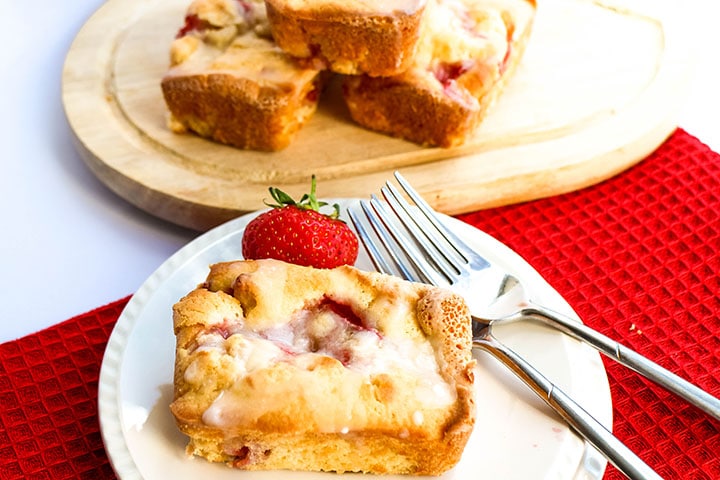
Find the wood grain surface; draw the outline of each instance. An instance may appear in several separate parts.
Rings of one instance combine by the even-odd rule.
[[[203,231],[244,213],[262,207],[272,184],[296,196],[308,190],[311,173],[319,178],[318,194],[323,198],[366,197],[377,191],[398,168],[437,210],[450,214],[515,203],[576,190],[597,183],[632,166],[662,143],[676,127],[676,114],[686,92],[693,63],[676,2],[670,0],[624,1],[539,0],[536,23],[525,55],[516,73],[474,137],[461,147],[451,149],[425,148],[363,129],[352,122],[334,83],[324,95],[317,113],[285,151],[270,153],[245,151],[217,144],[191,135],[177,135],[167,129],[167,114],[159,83],[168,66],[169,46],[183,19],[189,0],[109,0],[83,26],[67,54],[62,80],[63,104],[80,153],[92,172],[114,192],[145,211],[182,226]]]

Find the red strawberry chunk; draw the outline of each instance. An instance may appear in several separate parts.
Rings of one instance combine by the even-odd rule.
[[[180,38],[188,34],[193,31],[199,31],[203,30],[206,26],[206,22],[202,21],[198,16],[193,14],[194,15],[187,15],[185,18],[185,22],[182,28],[177,32],[176,38]]]
[[[252,7],[247,1],[243,0],[237,0],[238,3],[242,9],[244,13],[247,13],[251,11],[252,9]]]
[[[343,319],[353,326],[361,328],[365,328],[362,318],[357,315],[350,305],[340,303],[327,297],[324,297],[320,304],[319,308],[321,309],[325,308],[331,311],[339,317]]]
[[[448,86],[473,66],[475,62],[472,60],[463,60],[463,61],[451,63],[443,62],[438,64],[435,68],[433,73],[438,80],[444,87]]]

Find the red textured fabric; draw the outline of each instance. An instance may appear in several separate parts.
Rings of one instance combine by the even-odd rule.
[[[633,168],[601,184],[572,193],[517,205],[467,214],[460,217],[513,248],[546,278],[589,326],[639,352],[720,398],[720,156],[683,130],[678,130],[664,145]],[[613,361],[603,358],[609,377],[614,406],[614,433],[665,479],[720,480],[720,422]],[[604,479],[626,478],[610,465]]]
[[[664,145],[637,166],[601,184],[574,193],[460,216],[511,247],[533,265],[568,301],[588,325],[647,356],[720,398],[720,156],[680,129]],[[104,348],[112,328],[128,297],[33,335],[0,345],[0,479],[115,479],[103,448],[97,417],[97,382]],[[666,479],[720,480],[720,423],[674,396],[614,362],[604,359],[614,400],[614,433]],[[609,465],[604,480],[625,478]]]
[[[99,428],[97,397],[99,371],[106,344],[117,319],[130,297],[117,301],[32,335],[0,345],[0,479],[58,479],[115,479],[114,474],[105,452]]]

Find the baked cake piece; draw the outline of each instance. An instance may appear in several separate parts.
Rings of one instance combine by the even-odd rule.
[[[410,65],[419,37],[427,0],[372,0],[354,1],[332,0],[266,0],[268,17],[274,37],[279,46],[294,56],[313,60],[336,72],[345,74],[394,75],[403,71]]]
[[[535,0],[436,0],[428,4],[427,20],[416,56],[410,68],[397,76],[378,78],[359,76],[346,78],[343,87],[344,97],[352,117],[358,123],[368,128],[428,146],[450,147],[464,143],[476,129],[512,74],[524,51],[535,15]]]
[[[443,473],[458,462],[474,425],[473,367],[470,318],[464,301],[456,295],[435,287],[407,282],[387,275],[365,272],[349,266],[332,269],[315,269],[272,260],[251,260],[214,264],[205,282],[175,304],[173,314],[177,343],[174,381],[175,391],[171,409],[180,430],[189,437],[187,453],[246,470],[288,469],[293,470],[432,475]]]
[[[194,0],[188,9],[185,22],[171,46],[171,66],[161,82],[164,98],[171,115],[170,128],[177,133],[189,131],[218,142],[246,149],[273,151],[285,148],[300,128],[315,112],[325,77],[319,69],[300,65],[296,60],[282,51],[273,41],[269,28],[263,0]]]

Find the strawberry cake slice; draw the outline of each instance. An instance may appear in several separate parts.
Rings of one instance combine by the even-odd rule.
[[[185,20],[170,48],[171,65],[161,81],[162,92],[170,115],[169,128],[177,133],[193,132],[202,137],[240,148],[274,152],[285,148],[316,110],[320,94],[327,76],[319,69],[302,65],[276,45],[270,32],[263,0],[195,0],[188,7]]]
[[[205,282],[174,305],[174,326],[177,342],[172,411],[179,429],[189,437],[187,453],[249,471],[277,469],[392,474],[438,475],[457,464],[474,425],[473,360],[471,349],[471,325],[467,308],[462,298],[440,289],[346,266],[330,269],[318,269],[269,260],[227,262],[213,265]]]
[[[384,76],[397,74],[405,70],[412,62],[425,18],[427,0],[266,0],[268,19],[275,39],[279,46],[292,55],[313,62],[318,62],[335,72],[345,74],[367,74],[373,76]]]
[[[347,77],[343,85],[344,97],[352,118],[365,127],[428,146],[450,147],[462,144],[472,135],[490,107],[501,93],[522,55],[530,33],[535,14],[535,0],[436,0],[428,3],[425,22],[417,52],[409,69],[397,75],[386,77],[355,76]]]

